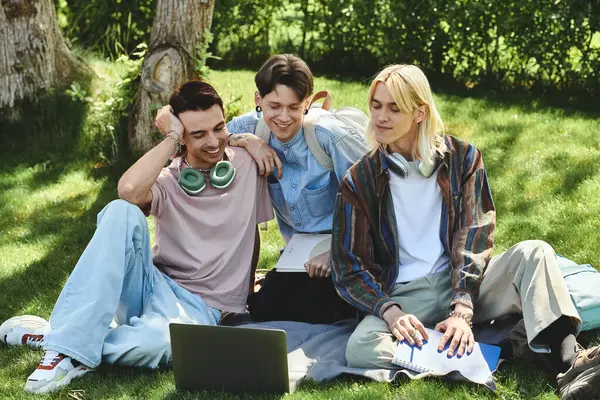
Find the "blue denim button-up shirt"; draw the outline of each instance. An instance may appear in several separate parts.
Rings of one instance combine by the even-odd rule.
[[[268,179],[269,190],[281,234],[286,242],[296,233],[322,233],[331,231],[335,199],[339,185],[346,171],[368,151],[363,138],[352,135],[335,123],[335,119],[322,117],[315,129],[318,142],[334,162],[334,171],[329,171],[321,166],[307,146],[302,129],[288,142],[281,142],[272,134],[268,143],[277,153],[283,165],[283,176],[279,181],[276,177],[277,169]],[[226,125],[230,133],[254,133],[259,117],[256,112],[252,111],[234,119]]]

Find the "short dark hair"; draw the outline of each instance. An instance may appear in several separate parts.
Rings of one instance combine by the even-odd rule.
[[[181,87],[180,87],[174,91],[170,98],[169,103],[173,110],[173,114],[176,116],[186,111],[193,111],[206,110],[217,104],[224,113],[223,101],[212,85],[204,81],[196,80],[185,82]]]
[[[314,77],[308,65],[300,58],[292,54],[280,54],[270,57],[261,67],[255,77],[256,86],[261,96],[263,97],[274,90],[277,84],[285,85],[294,91],[300,100],[304,100],[313,93],[314,87]]]
[[[196,80],[186,82],[173,92],[170,98],[169,103],[173,110],[173,114],[176,116],[186,111],[194,111],[207,110],[215,105],[219,106],[224,115],[224,108],[222,100],[212,85],[204,81]],[[183,156],[187,151],[186,146],[182,144],[179,151],[175,156]]]

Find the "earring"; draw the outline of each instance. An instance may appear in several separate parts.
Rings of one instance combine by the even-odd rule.
[[[308,109],[305,109],[303,113],[305,115],[307,115],[309,111]]]
[[[255,107],[256,112],[258,113],[262,112],[262,108],[258,105]]]

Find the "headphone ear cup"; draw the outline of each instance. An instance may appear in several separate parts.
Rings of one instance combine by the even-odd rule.
[[[193,168],[188,167],[182,170],[179,176],[178,183],[186,193],[192,196],[197,195],[205,189],[206,183],[204,177],[202,173]]]
[[[435,169],[435,164],[421,161],[418,164],[418,169],[422,176],[426,178],[428,178],[432,176]]]
[[[390,154],[386,154],[386,158],[388,161],[388,167],[394,172],[402,177],[406,177],[409,172],[409,165],[405,158],[401,155],[397,153],[392,153]]]
[[[236,170],[232,163],[225,160],[217,162],[211,169],[210,174],[210,182],[212,186],[219,189],[223,189],[227,187],[234,181],[236,174]]]

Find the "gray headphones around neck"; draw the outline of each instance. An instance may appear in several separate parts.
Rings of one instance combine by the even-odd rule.
[[[400,153],[391,153],[384,151],[385,156],[388,163],[388,167],[395,173],[403,177],[407,177],[409,173],[410,168],[409,163]],[[431,163],[420,160],[417,168],[419,172],[423,177],[428,178],[432,176],[435,170],[435,163]]]

